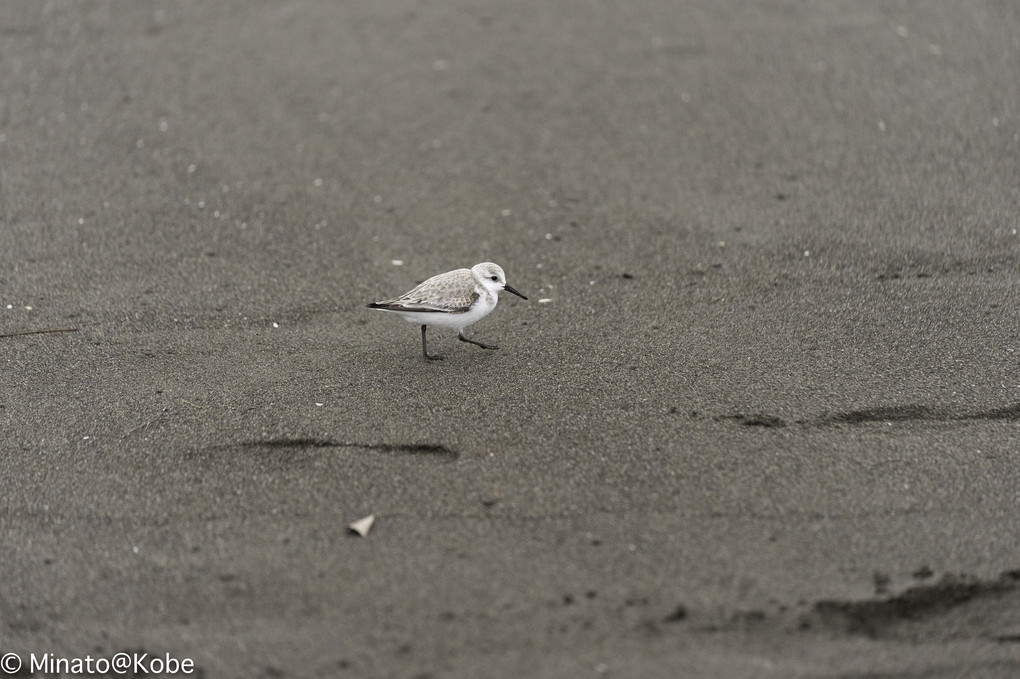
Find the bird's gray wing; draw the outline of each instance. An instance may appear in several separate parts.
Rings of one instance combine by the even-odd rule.
[[[474,276],[469,269],[460,269],[435,276],[425,281],[410,291],[396,298],[378,303],[373,307],[396,311],[406,311],[452,313],[465,313],[480,296],[475,290]]]

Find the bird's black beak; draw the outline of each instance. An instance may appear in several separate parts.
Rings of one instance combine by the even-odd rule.
[[[504,285],[504,290],[520,297],[525,300],[529,299],[525,295],[521,293],[507,284]]]

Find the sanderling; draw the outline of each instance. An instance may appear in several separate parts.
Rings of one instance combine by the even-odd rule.
[[[396,313],[408,321],[421,325],[423,356],[429,360],[438,360],[443,357],[427,354],[426,331],[428,324],[457,330],[459,340],[487,349],[498,349],[496,345],[489,345],[464,337],[463,329],[488,315],[497,305],[499,290],[505,290],[526,300],[526,296],[506,284],[505,274],[501,267],[493,263],[485,262],[476,265],[470,269],[463,268],[437,275],[425,281],[410,291],[396,298],[367,305],[368,307]]]

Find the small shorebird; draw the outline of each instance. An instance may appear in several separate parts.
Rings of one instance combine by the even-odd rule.
[[[465,268],[447,272],[430,278],[408,292],[396,298],[371,304],[367,307],[396,313],[407,321],[421,325],[423,356],[430,361],[444,358],[427,353],[426,330],[429,325],[457,330],[459,340],[487,349],[499,348],[464,337],[463,329],[485,317],[496,307],[499,290],[505,290],[526,300],[526,296],[506,284],[505,274],[501,267],[493,263],[485,262],[476,265],[470,269]]]

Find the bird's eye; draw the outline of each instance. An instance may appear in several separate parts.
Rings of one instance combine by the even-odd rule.
[[[496,281],[498,281],[498,276],[494,275],[491,278],[491,280]]]

